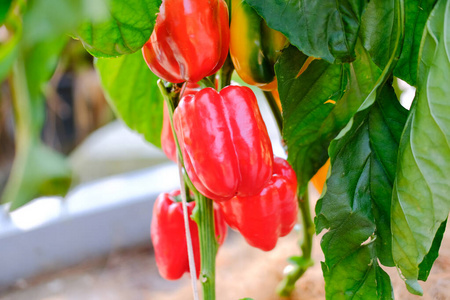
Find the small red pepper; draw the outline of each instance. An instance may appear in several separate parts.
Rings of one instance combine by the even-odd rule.
[[[176,154],[177,156],[176,148],[176,144],[174,139],[170,122],[169,112],[167,108],[166,104],[164,104],[163,115],[163,123],[161,135],[161,146],[163,151],[168,158],[173,161],[177,163]],[[195,83],[187,83],[186,87],[182,95],[194,95],[200,90],[200,86]]]
[[[183,97],[175,111],[173,117],[175,129],[183,156],[185,168],[194,186],[205,196],[214,200],[227,200],[237,195],[246,196],[257,194],[269,180],[272,174],[273,155],[272,148],[265,124],[260,113],[255,96],[249,87],[229,86],[218,92],[211,88],[204,88],[194,96],[190,95]]]
[[[234,229],[240,232],[251,246],[267,251],[272,250],[276,245],[278,237],[286,236],[293,228],[297,220],[298,207],[296,196],[297,183],[296,174],[286,160],[279,158],[274,158],[273,174],[271,179],[258,195],[246,197],[235,197],[228,201],[220,203],[227,223]]]
[[[159,195],[154,204],[151,226],[151,237],[155,253],[156,262],[160,275],[167,280],[175,280],[180,278],[185,272],[189,272],[189,265],[182,206],[182,203],[176,201],[180,194],[179,189],[170,193],[163,193]],[[215,232],[219,245],[223,244],[227,233],[227,227],[220,208],[216,203],[214,205]],[[199,277],[200,269],[200,255],[198,229],[197,224],[190,218],[189,223],[193,248],[197,277]],[[187,202],[188,215],[191,215],[195,206],[195,202]]]
[[[186,81],[197,82],[207,76],[214,74],[222,67],[228,54],[229,41],[230,37],[229,28],[228,9],[224,0],[163,0],[152,35],[142,49],[144,58],[151,70],[159,77],[169,82],[178,83]]]

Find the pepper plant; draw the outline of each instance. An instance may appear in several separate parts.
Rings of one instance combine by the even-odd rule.
[[[43,121],[46,85],[56,68],[59,56],[69,38],[78,39],[95,58],[95,65],[109,103],[119,118],[153,144],[160,147],[164,104],[167,110],[164,136],[171,136],[170,155],[179,165],[189,258],[189,269],[192,275],[194,294],[197,298],[195,279],[199,273],[204,299],[215,299],[215,258],[218,246],[214,226],[213,203],[224,201],[225,211],[233,211],[232,202],[252,196],[252,202],[265,201],[260,191],[276,173],[271,152],[261,150],[262,139],[249,141],[254,135],[243,135],[220,147],[238,147],[234,143],[251,145],[244,159],[233,157],[215,164],[216,170],[233,170],[241,189],[222,191],[228,181],[235,188],[232,175],[225,172],[208,173],[201,150],[206,135],[189,131],[188,124],[205,124],[204,128],[228,126],[233,134],[233,113],[248,117],[248,108],[253,107],[252,114],[259,115],[258,106],[237,110],[230,106],[220,118],[224,125],[218,126],[219,115],[207,108],[200,114],[184,115],[176,109],[200,97],[185,86],[199,84],[199,95],[216,100],[229,84],[235,69],[245,82],[262,88],[281,132],[290,166],[296,172],[296,195],[288,198],[297,200],[302,228],[299,255],[288,259],[293,267],[279,285],[278,294],[288,296],[295,287],[295,283],[313,263],[311,256],[313,234],[325,232],[320,242],[326,260],[321,262],[327,299],[394,299],[392,284],[384,268],[395,267],[411,293],[423,294],[419,281],[426,281],[439,251],[450,208],[450,0],[291,0],[236,0],[231,1],[215,0],[90,0],[3,0],[0,4],[0,81],[6,80],[11,92],[15,116],[16,158],[1,200],[15,210],[40,195],[66,194],[72,180],[72,174],[64,157],[45,146],[40,139]],[[330,165],[326,182],[312,218],[307,190],[308,182],[328,160]],[[254,214],[231,215],[229,222],[251,242],[257,234],[249,229],[250,219],[260,217],[255,209]],[[417,89],[411,108],[401,106],[395,87],[399,78]],[[190,230],[186,201],[193,197],[196,205],[191,218],[197,222],[198,230]],[[267,168],[263,175],[246,171],[255,157],[264,158],[261,169]],[[219,148],[207,153],[208,160],[220,157],[224,152]],[[199,239],[200,265],[195,260],[197,245],[192,243]],[[270,219],[257,228],[275,225]],[[237,170],[232,168],[232,159],[239,161]],[[262,136],[265,126],[254,126]],[[257,190],[246,193],[242,191],[250,187]],[[275,204],[273,210],[282,210]],[[249,128],[239,127],[244,132]]]

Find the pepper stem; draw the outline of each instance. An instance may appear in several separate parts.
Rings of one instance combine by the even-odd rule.
[[[270,91],[263,91],[265,97],[269,105],[275,119],[280,132],[281,135],[282,133],[283,125],[283,121],[282,114],[278,106],[274,97]]]
[[[219,74],[218,89],[219,91],[225,87],[226,86],[230,85],[233,71],[234,71],[234,66],[231,60],[231,58],[229,54],[228,55],[222,68],[220,69]]]
[[[295,284],[300,277],[304,274],[309,267],[313,265],[313,261],[311,258],[313,236],[315,232],[314,224],[311,215],[308,192],[307,189],[302,196],[297,192],[298,203],[302,218],[303,238],[299,244],[302,252],[302,256],[295,256],[290,258],[292,265],[292,269],[288,271],[283,280],[279,284],[277,288],[277,292],[280,296],[287,297],[291,294],[295,287]],[[282,113],[272,93],[268,91],[263,91],[267,101],[271,109],[279,129],[281,135],[282,135],[283,123]]]
[[[162,80],[158,80],[157,84],[168,108],[171,127],[175,142],[177,150],[177,162],[179,173],[180,185],[182,202],[183,214],[186,237],[187,248],[188,254],[192,288],[193,292],[194,299],[199,300],[196,282],[196,276],[195,261],[193,252],[193,248],[191,236],[191,231],[189,225],[189,219],[187,207],[187,199],[189,191],[186,189],[186,185],[192,184],[188,177],[183,172],[183,160],[181,150],[173,124],[174,102],[174,96],[168,93],[166,88],[163,83]]]
[[[211,300],[215,300],[215,261],[218,248],[218,243],[215,236],[214,224],[213,201],[198,192],[195,193],[196,203],[196,209],[194,213],[194,220],[198,223],[199,233],[200,251],[201,263],[200,282],[202,283],[203,293],[203,299]]]
[[[196,284],[195,279],[196,278],[195,265],[192,248],[192,241],[190,237],[189,225],[187,221],[187,216],[186,199],[190,190],[195,194],[196,207],[191,217],[196,221],[199,229],[199,234],[201,265],[200,279],[203,287],[203,299],[211,300],[215,300],[215,260],[218,249],[218,244],[215,237],[213,206],[213,201],[200,194],[195,188],[186,173],[183,173],[183,169],[184,163],[179,142],[173,125],[174,99],[168,92],[162,81],[158,80],[158,86],[164,99],[165,103],[169,109],[169,117],[174,138],[177,149],[177,153],[183,204],[187,241],[188,246],[189,262],[191,274],[194,299],[198,299]]]
[[[300,244],[300,247],[302,251],[302,256],[297,256],[290,259],[293,264],[293,268],[288,272],[280,283],[277,288],[277,292],[280,296],[287,297],[291,294],[295,287],[295,284],[300,277],[304,274],[309,267],[313,265],[313,261],[311,258],[313,236],[315,232],[314,224],[311,217],[310,206],[309,202],[308,191],[306,191],[302,197],[298,196],[298,203],[300,208],[303,226],[303,238]]]
[[[214,82],[208,77],[206,77],[204,78],[197,83],[203,88],[205,88],[209,87],[215,89],[215,87]]]

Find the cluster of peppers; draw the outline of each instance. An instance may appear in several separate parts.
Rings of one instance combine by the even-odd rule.
[[[253,9],[240,0],[233,0],[231,24],[229,25],[228,7],[223,0],[163,0],[152,35],[143,48],[143,56],[149,67],[154,73],[167,82],[178,83],[186,82],[183,94],[173,114],[173,123],[187,175],[197,191],[214,201],[215,231],[218,244],[222,243],[226,235],[226,223],[241,233],[250,245],[268,251],[275,247],[278,237],[287,235],[295,225],[298,211],[296,198],[297,182],[295,173],[287,161],[281,158],[274,158],[271,143],[254,94],[250,88],[238,86],[228,86],[218,91],[212,88],[201,88],[196,83],[204,78],[215,74],[223,65],[229,52],[235,68],[242,79],[246,82],[266,90],[277,89],[273,65],[288,41],[282,34],[269,28]],[[177,201],[180,191],[162,193],[155,202],[151,227],[151,235],[154,246],[157,265],[161,275],[167,279],[176,279],[189,270],[181,202]],[[165,106],[163,130],[161,137],[162,148],[169,158],[176,161],[177,150],[170,123],[168,110]],[[190,228],[198,277],[199,263],[199,244],[197,224],[191,220]],[[188,210],[191,214],[196,202],[188,202]]]

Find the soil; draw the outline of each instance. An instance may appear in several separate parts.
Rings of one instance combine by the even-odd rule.
[[[100,300],[180,300],[193,299],[190,283],[188,275],[177,281],[167,281],[159,277],[150,244],[113,253],[107,257],[79,265],[56,273],[44,275],[26,281],[22,280],[6,292],[0,295],[0,299],[9,300],[27,300],[34,299],[57,300]],[[294,232],[280,240],[273,251],[266,252],[250,247],[239,234],[230,231],[226,241],[220,250],[217,259],[216,287],[218,300],[235,300],[248,297],[258,300],[268,300],[287,299],[278,297],[274,291],[283,274],[283,270],[287,265],[286,258],[292,255],[297,255],[299,250],[297,246],[298,233]],[[424,296],[420,297],[409,294],[394,268],[387,269],[393,283],[396,299],[419,300],[450,300],[450,231],[448,227],[440,252],[427,282],[421,284],[424,290]],[[320,237],[315,236],[313,258],[315,263],[297,283],[295,291],[290,299],[301,300],[315,300],[324,299],[324,282],[320,266],[323,256],[319,245]]]

